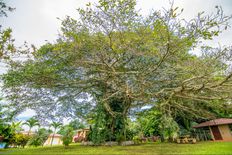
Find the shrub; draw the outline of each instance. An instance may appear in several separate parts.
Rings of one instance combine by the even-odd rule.
[[[47,139],[49,134],[51,133],[47,130],[42,128],[42,129],[39,130],[36,135],[31,138],[28,143],[29,146],[33,146],[37,147],[38,146],[42,146]]]
[[[16,146],[20,146],[24,148],[28,142],[30,138],[30,136],[19,133],[17,133],[17,135],[16,133],[12,139],[12,143],[16,145]]]
[[[65,127],[64,130],[62,140],[63,140],[63,144],[66,148],[72,141],[73,135],[73,129],[70,127]]]
[[[133,138],[134,144],[140,144],[141,142],[140,138],[138,137],[140,136],[134,136]]]
[[[13,131],[10,125],[6,124],[0,122],[0,136],[2,136],[1,140],[2,142],[11,143],[12,139],[13,138],[15,133]]]

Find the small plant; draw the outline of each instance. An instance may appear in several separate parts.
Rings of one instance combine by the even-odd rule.
[[[65,127],[62,139],[63,141],[63,145],[66,147],[68,147],[71,142],[72,142],[73,134],[73,129],[70,127]]]
[[[141,138],[140,140],[139,136],[134,136],[133,138],[134,144],[140,144],[141,142]]]

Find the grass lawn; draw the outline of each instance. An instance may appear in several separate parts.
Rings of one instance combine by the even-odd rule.
[[[91,146],[83,146],[76,144],[74,144],[65,149],[63,146],[43,147],[32,148],[18,149],[10,149],[0,150],[0,155],[2,154],[7,155],[63,155],[70,154],[68,155],[83,154],[97,154],[101,155],[104,154],[108,155],[115,154],[124,154],[128,155],[141,154],[155,154],[153,155],[159,154],[163,155],[168,154],[208,154],[213,155],[211,154],[220,155],[220,154],[227,155],[232,155],[232,142],[200,142],[196,144],[186,144],[164,143],[154,143],[144,144],[136,146],[99,146],[95,147]]]

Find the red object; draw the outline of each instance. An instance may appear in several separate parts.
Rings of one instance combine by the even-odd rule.
[[[81,136],[74,136],[74,141],[75,143],[85,141],[85,138]]]

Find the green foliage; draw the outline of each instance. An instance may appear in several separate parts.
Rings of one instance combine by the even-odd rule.
[[[1,123],[0,124],[0,135],[4,137],[3,143],[4,142],[10,143],[10,142],[15,134],[12,129],[10,125],[9,124]]]
[[[134,136],[133,138],[133,142],[136,144],[140,144],[141,143],[140,138],[139,136]]]
[[[31,137],[30,136],[19,133],[17,133],[12,137],[11,142],[11,143],[17,146],[20,146],[24,148],[28,142]]]
[[[36,119],[32,117],[33,118],[28,119],[24,124],[28,126],[30,128],[34,127],[35,126],[39,126],[39,123],[37,119],[36,121]]]
[[[51,125],[54,129],[54,132],[63,125],[61,124],[63,123],[57,122],[52,122]]]
[[[76,119],[72,121],[71,121],[68,126],[72,127],[74,130],[81,129],[87,128],[86,127],[80,120]]]
[[[0,59],[4,59],[6,60],[10,58],[10,54],[15,53],[16,50],[14,46],[14,40],[11,35],[12,31],[10,28],[8,28],[4,30],[2,30],[2,25],[0,25]],[[13,11],[14,9],[14,8],[7,6],[5,2],[2,0],[0,0],[0,15],[1,19],[3,17],[7,17],[7,12],[9,11]]]
[[[53,144],[54,136],[54,135],[56,132],[56,130],[62,127],[62,123],[58,122],[54,122],[54,120],[51,124],[51,125],[54,129],[52,138],[51,142],[51,146]]]
[[[137,135],[137,132],[134,129],[129,128],[129,124],[128,127],[126,128],[126,131],[125,134],[127,134],[124,136],[125,140],[133,140],[133,138],[135,135]],[[126,138],[125,137],[126,137]]]
[[[32,117],[33,118],[28,119],[25,123],[22,123],[26,125],[29,127],[28,136],[30,133],[32,128],[36,126],[40,126],[39,121],[36,119]]]
[[[5,142],[9,144],[9,143],[14,135],[16,130],[15,130],[14,126],[11,125],[7,123],[6,119],[4,117],[4,113],[6,113],[2,110],[3,108],[3,107],[0,103],[0,136],[3,136],[4,140],[3,138],[3,142]]]
[[[116,141],[120,143],[121,142],[126,140],[130,140],[133,138],[134,134],[127,126],[127,119],[126,117],[121,115],[120,112],[122,112],[124,109],[123,105],[119,99],[115,99],[111,101],[110,106],[110,107],[113,111],[118,113],[115,117],[111,117],[111,116],[106,110],[102,104],[98,104],[98,106],[95,112],[94,118],[94,125],[91,129],[90,134],[90,138],[94,143],[98,145],[104,142],[109,141]]]
[[[161,124],[162,120],[161,121],[162,114],[157,110],[152,109],[150,110],[145,112],[139,115],[138,114],[137,120],[139,124],[136,127],[138,131],[144,134],[144,136],[148,137],[153,136],[157,136],[161,135],[161,131],[159,125]]]
[[[43,145],[47,139],[49,135],[51,132],[48,130],[44,128],[40,128],[36,134],[37,135],[35,135],[28,141],[28,145],[31,146],[39,147],[37,146],[43,146]]]
[[[162,116],[160,121],[161,121],[160,125],[159,125],[161,136],[161,140],[167,140],[174,141],[174,139],[178,137],[179,128],[178,124],[174,121],[172,117],[168,116],[164,116],[166,115]]]
[[[148,137],[153,136],[160,136],[162,141],[169,140],[171,140],[172,142],[173,139],[178,137],[179,131],[179,125],[173,118],[173,117],[162,114],[159,110],[153,108],[144,112],[138,116],[137,120],[139,124],[137,127],[139,132],[143,134],[142,136]]]
[[[99,145],[104,142],[105,142],[108,137],[108,133],[109,134],[106,127],[106,122],[107,124],[108,120],[106,120],[106,114],[104,112],[104,107],[103,109],[102,105],[98,105],[94,118],[94,120],[95,122],[93,127],[90,127],[90,133],[88,135],[88,140],[92,141],[94,144]]]
[[[62,136],[63,144],[63,145],[67,147],[68,145],[69,147],[69,145],[72,141],[74,134],[73,129],[72,128],[67,126],[67,127],[64,128],[64,133],[62,134],[63,138]]]
[[[11,125],[12,131],[15,133],[17,133],[23,130],[22,127],[22,122],[20,121],[18,122],[12,122]]]

